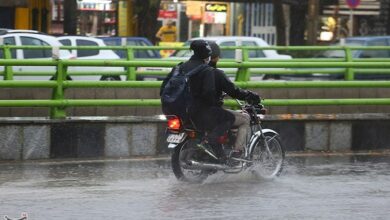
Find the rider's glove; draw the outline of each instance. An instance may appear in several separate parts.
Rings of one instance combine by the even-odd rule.
[[[219,99],[217,102],[217,106],[223,106],[224,102],[223,98]]]
[[[260,103],[260,98],[258,94],[250,91],[248,91],[248,93],[245,99],[246,99],[246,101],[250,104],[256,105]]]

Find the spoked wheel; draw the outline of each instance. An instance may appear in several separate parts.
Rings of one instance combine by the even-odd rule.
[[[265,140],[259,136],[255,141],[255,145],[252,149],[251,156],[252,162],[253,160],[252,170],[254,173],[256,175],[263,178],[272,178],[276,176],[280,175],[283,168],[285,155],[285,150],[282,145],[279,138],[278,138],[277,134],[271,133],[265,133]]]
[[[175,148],[173,153],[171,157],[171,162],[173,171],[177,179],[181,181],[195,183],[200,183],[206,179],[210,172],[210,171],[191,168],[191,165],[189,165],[189,160],[196,160],[199,156],[199,151],[196,147],[196,142],[192,140],[186,140],[185,142]]]

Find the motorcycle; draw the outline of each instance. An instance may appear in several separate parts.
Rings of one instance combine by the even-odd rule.
[[[172,115],[166,116],[167,120],[167,129],[168,135],[167,140],[168,144],[168,148],[172,149],[171,162],[172,169],[174,174],[178,180],[188,182],[202,182],[210,175],[220,171],[230,174],[239,173],[245,170],[250,170],[254,175],[264,178],[272,178],[281,174],[283,168],[285,156],[285,150],[276,131],[270,129],[262,128],[261,120],[267,112],[264,106],[260,104],[254,105],[236,100],[240,107],[243,114],[249,114],[250,118],[250,130],[249,139],[240,158],[231,157],[231,154],[237,133],[237,129],[232,129],[220,138],[219,142],[225,155],[222,161],[213,150],[209,150],[202,147],[201,143],[207,134],[207,132],[197,130],[190,126],[184,126],[179,117]]]

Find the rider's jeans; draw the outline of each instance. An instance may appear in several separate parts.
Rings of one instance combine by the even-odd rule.
[[[234,115],[235,119],[233,126],[233,127],[237,127],[238,129],[236,141],[234,145],[234,149],[237,150],[243,150],[245,146],[249,132],[250,132],[250,116],[247,114],[240,112],[236,111],[228,110],[230,112]]]

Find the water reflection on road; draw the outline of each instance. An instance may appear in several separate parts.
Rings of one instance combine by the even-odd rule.
[[[217,174],[210,177],[204,184],[186,184],[177,181],[172,174],[168,160],[144,161],[123,160],[76,162],[48,162],[0,163],[0,219],[5,215],[18,218],[21,212],[27,212],[30,219],[388,219],[390,203],[390,157],[340,157],[299,157],[289,158],[287,167],[280,178],[272,180],[257,179],[248,173],[233,175]]]

